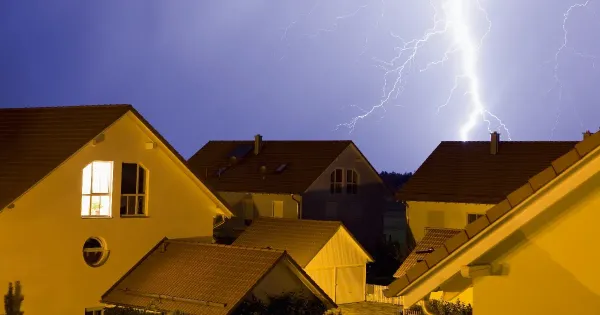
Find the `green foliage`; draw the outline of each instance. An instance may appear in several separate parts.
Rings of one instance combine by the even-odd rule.
[[[436,300],[430,300],[425,302],[425,306],[428,312],[432,313],[436,315],[472,315],[473,313],[472,306],[463,302],[459,300],[453,303],[451,302]]]
[[[307,299],[294,294],[286,294],[274,297],[270,297],[268,303],[264,303],[253,295],[250,299],[245,301],[238,307],[234,313],[236,315],[323,315],[327,310],[321,301],[314,299]]]
[[[107,315],[145,315],[149,314],[145,311],[127,307],[112,307],[110,308],[105,308],[104,310],[104,314]]]
[[[412,172],[402,173],[392,172],[388,172],[384,171],[379,174],[383,181],[388,187],[394,191],[398,190],[410,179],[413,174]]]
[[[21,311],[21,305],[24,299],[21,288],[20,282],[16,281],[13,287],[13,283],[9,283],[8,288],[8,293],[4,297],[4,307],[6,315],[22,315],[25,313]]]

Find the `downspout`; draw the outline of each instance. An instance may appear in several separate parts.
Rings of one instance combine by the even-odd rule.
[[[291,194],[291,198],[296,202],[297,206],[296,208],[297,216],[298,219],[302,219],[302,212],[300,204],[300,200],[298,200],[294,198],[294,194]]]

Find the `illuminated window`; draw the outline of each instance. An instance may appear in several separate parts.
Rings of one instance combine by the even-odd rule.
[[[346,170],[346,193],[349,194],[357,194],[358,182],[358,174],[356,171],[352,170]]]
[[[83,170],[82,183],[82,204],[81,213],[82,217],[111,217],[111,195],[113,175],[113,163],[105,161],[94,161],[86,166]]]
[[[331,173],[330,180],[330,193],[333,194],[338,194],[342,193],[343,179],[343,170],[341,169],[336,169]]]
[[[147,171],[141,165],[133,163],[123,163],[122,166],[121,192],[120,211],[121,216],[146,216],[146,201],[147,179]]]

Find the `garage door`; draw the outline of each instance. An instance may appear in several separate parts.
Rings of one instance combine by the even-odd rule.
[[[335,289],[334,268],[325,268],[327,269],[306,270],[307,274],[311,277],[312,280],[316,282],[319,287],[333,300],[335,301]]]
[[[336,295],[335,302],[338,304],[360,302],[365,300],[366,270],[366,265],[361,266],[345,267],[340,267],[336,268],[337,272],[336,277]]]

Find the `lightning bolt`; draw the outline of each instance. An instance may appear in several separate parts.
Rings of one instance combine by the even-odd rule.
[[[560,64],[560,57],[565,50],[571,51],[574,55],[591,60],[593,68],[595,68],[595,63],[597,56],[579,51],[569,45],[569,34],[567,26],[568,21],[574,9],[575,10],[585,8],[593,1],[589,0],[571,5],[563,14],[562,26],[563,36],[563,41],[555,53],[554,58],[553,78],[554,80],[553,85],[547,92],[547,94],[558,88],[558,94],[559,102],[556,111],[556,119],[551,132],[551,138],[553,138],[555,132],[560,122],[561,114],[561,104],[563,93],[563,84],[560,78],[559,72]],[[579,122],[583,129],[583,123]]]

